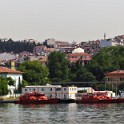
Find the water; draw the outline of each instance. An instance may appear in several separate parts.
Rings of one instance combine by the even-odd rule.
[[[97,104],[91,105],[77,104],[73,103],[71,104],[63,104],[43,105],[28,105],[8,104],[0,104],[0,124],[123,124],[124,122],[124,104]]]

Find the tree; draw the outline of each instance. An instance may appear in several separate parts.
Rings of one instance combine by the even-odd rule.
[[[14,86],[15,85],[15,81],[10,77],[8,77],[7,80],[9,86],[13,86],[12,85]]]
[[[2,77],[0,77],[0,95],[7,95],[8,93],[8,86],[7,79]]]
[[[104,76],[105,71],[106,72],[109,72],[114,71],[120,69],[124,69],[124,47],[122,46],[113,46],[111,47],[107,47],[100,49],[99,53],[93,56],[92,61],[91,61],[89,66],[87,66],[89,71],[93,73],[94,76],[96,76],[96,80],[100,81],[103,80]]]
[[[78,82],[83,81],[94,81],[95,80],[95,76],[92,76],[94,75],[85,68],[86,67],[81,67],[81,68],[77,70],[76,75],[76,81],[80,81]]]
[[[69,63],[66,58],[64,53],[55,51],[53,53],[52,51],[48,57],[48,63],[49,73],[49,77],[51,80],[52,81],[58,81],[56,82],[63,81],[67,81],[69,77],[69,68],[68,67]]]
[[[20,82],[18,85],[18,93],[21,93],[22,92],[22,88],[28,85],[28,82],[24,80],[23,79],[21,84]]]
[[[40,62],[35,60],[36,61],[27,61],[23,63],[19,66],[19,70],[23,72],[24,72],[24,81],[25,79],[28,83],[29,81],[29,84],[36,84],[34,85],[38,84],[36,85],[40,84],[44,84],[47,83],[48,79],[48,73],[49,75],[48,68],[47,67],[42,65]]]

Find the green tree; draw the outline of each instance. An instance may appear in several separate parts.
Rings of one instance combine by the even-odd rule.
[[[77,70],[76,75],[76,81],[80,81],[78,82],[83,81],[94,81],[95,80],[95,76],[93,76],[93,74],[86,69],[87,68],[82,67],[81,68]]]
[[[28,82],[24,80],[23,79],[21,84],[20,82],[18,85],[18,93],[21,93],[22,92],[22,88],[26,86],[28,86]]]
[[[8,93],[8,86],[7,79],[2,77],[0,77],[0,95],[7,95]]]
[[[14,86],[15,85],[15,81],[10,77],[7,78],[8,85],[11,85],[9,86],[13,85]]]
[[[28,83],[29,81],[29,84],[33,85],[34,83],[35,85],[38,84],[36,85],[40,84],[44,84],[48,82],[48,77],[49,71],[48,73],[48,68],[40,63],[41,62],[34,60],[36,61],[27,61],[23,63],[19,66],[19,70],[25,73],[24,74],[23,77],[24,75],[24,81],[25,79]]]
[[[58,81],[56,82],[63,81],[67,81],[69,78],[69,68],[68,67],[69,63],[66,58],[65,54],[61,52],[54,51],[53,53],[52,51],[48,57],[48,63],[49,73],[49,77],[51,80],[52,81]]]
[[[107,47],[100,49],[99,53],[93,56],[92,61],[91,61],[89,66],[87,66],[88,70],[93,73],[94,76],[96,76],[96,80],[100,81],[103,80],[104,76],[105,71],[106,72],[109,72],[120,69],[124,69],[124,47],[122,46],[114,46],[110,47]]]

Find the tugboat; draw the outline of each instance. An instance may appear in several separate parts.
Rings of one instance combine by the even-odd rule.
[[[45,94],[37,92],[33,92],[29,93],[25,93],[25,94],[20,96],[18,100],[15,102],[18,104],[55,104],[59,103],[59,99],[55,98],[49,98],[46,96],[45,95]]]
[[[83,94],[81,99],[80,100],[76,100],[76,103],[81,104],[81,103],[84,104],[88,104],[93,103],[91,104],[104,103],[124,103],[124,98],[114,98],[108,97],[107,92],[101,93],[103,92],[97,92],[95,93]]]

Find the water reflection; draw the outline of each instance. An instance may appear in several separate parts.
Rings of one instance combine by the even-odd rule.
[[[44,124],[52,124],[50,123],[59,124],[78,124],[82,123],[87,124],[93,124],[91,123],[98,124],[105,123],[109,124],[113,123],[116,124],[120,124],[124,123],[124,117],[123,119],[124,111],[124,104],[77,104],[74,103],[70,104],[61,104],[43,105],[39,105],[41,104],[36,105],[30,104],[32,105],[27,105],[9,104],[0,104],[0,123],[3,124],[35,124],[33,123],[39,124],[43,123]]]

